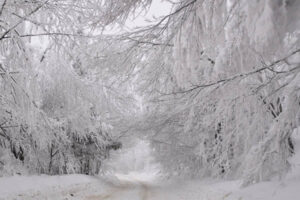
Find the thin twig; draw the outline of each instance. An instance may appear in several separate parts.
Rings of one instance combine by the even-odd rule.
[[[213,82],[205,84],[200,85],[196,85],[196,86],[187,90],[174,92],[166,94],[164,95],[170,95],[183,94],[191,92],[198,89],[203,88],[209,87],[221,84],[222,83],[226,83],[234,80],[241,77],[246,77],[257,73],[262,71],[269,70],[279,74],[280,73],[287,73],[293,71],[294,71],[299,68],[300,68],[300,65],[289,70],[285,71],[277,71],[271,70],[269,69],[273,69],[274,66],[286,60],[290,57],[294,55],[299,52],[300,52],[300,49],[297,49],[287,56],[278,60],[275,61],[268,65],[252,71],[245,73],[240,74],[227,78],[223,79]]]
[[[21,72],[15,71],[11,72],[0,72],[0,75],[11,74],[17,74]]]
[[[47,33],[42,33],[30,34],[26,34],[20,35],[17,37],[23,38],[28,37],[32,37],[49,36],[59,36],[76,37],[95,37],[97,36],[92,36],[79,34],[67,33],[51,32]],[[1,39],[8,39],[13,38],[13,36],[5,36]]]
[[[7,0],[4,0],[4,1],[1,7],[0,12],[0,17],[2,15],[4,8],[7,2]]]
[[[158,43],[149,41],[145,41],[139,40],[131,37],[127,37],[125,38],[136,42],[142,44],[147,44],[155,46],[163,45],[161,46],[171,46],[171,47],[175,45],[171,44]]]
[[[21,20],[14,25],[8,29],[0,36],[0,40],[4,39],[6,35],[16,28],[19,25],[24,22],[24,19],[30,16],[35,13],[43,7],[49,0],[46,1],[40,5],[38,6],[30,12],[23,17],[22,16],[22,20]]]

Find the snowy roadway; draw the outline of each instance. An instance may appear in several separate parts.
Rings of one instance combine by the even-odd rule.
[[[84,200],[170,200],[205,200],[209,198],[216,200],[225,198],[227,194],[226,191],[219,190],[218,192],[210,190],[205,184],[198,183],[191,181],[162,181],[161,166],[157,163],[152,155],[151,145],[146,141],[138,140],[127,148],[111,154],[111,159],[103,166],[105,175],[95,177],[82,175],[50,176],[24,176],[4,177],[0,178],[0,200]]]
[[[20,177],[0,178],[0,200],[40,200],[44,199],[53,200],[120,200],[186,200],[226,199],[224,198],[229,195],[222,190],[218,192],[210,190],[209,188],[194,182],[188,182],[180,184],[177,183],[169,184],[147,183],[135,180],[130,181],[126,180],[109,180],[101,178],[97,178],[81,175],[71,175],[65,176],[48,177],[50,176]]]
[[[226,181],[222,182],[214,181],[177,181],[166,183],[145,182],[133,179],[131,181],[125,180],[118,180],[114,178],[98,178],[82,175],[68,175],[64,176],[33,176],[27,177],[21,176],[17,176],[5,178],[0,178],[0,200],[281,200],[286,199],[291,200],[295,200],[299,199],[300,193],[299,189],[300,183],[299,176],[295,178],[291,179],[286,182],[269,182],[261,183],[242,189],[239,187],[240,181]]]
[[[241,182],[239,181],[187,180],[162,181],[160,168],[151,157],[151,153],[150,148],[147,148],[147,143],[139,142],[133,149],[118,155],[114,156],[110,163],[107,167],[113,170],[105,175],[96,177],[81,175],[49,176],[22,176],[0,177],[0,200],[296,200],[300,199],[300,130],[298,134],[294,134],[295,148],[295,155],[289,160],[292,165],[291,170],[283,180],[275,180],[268,182],[263,182],[244,188],[240,188]]]

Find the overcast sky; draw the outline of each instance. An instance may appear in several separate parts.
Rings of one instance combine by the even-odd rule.
[[[127,21],[126,25],[128,28],[132,28],[146,25],[148,24],[147,20],[153,21],[152,20],[159,17],[164,16],[170,13],[172,4],[166,1],[158,0],[153,0],[152,4],[147,14],[143,13],[142,14],[142,15],[137,18],[133,20],[132,19]]]

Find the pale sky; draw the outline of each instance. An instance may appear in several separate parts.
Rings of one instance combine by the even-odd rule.
[[[159,0],[153,0],[152,4],[149,10],[146,15],[144,13],[140,16],[134,20],[128,20],[128,22],[126,22],[126,26],[129,28],[131,28],[143,26],[147,24],[149,24],[150,23],[146,21],[148,20],[153,21],[153,19],[163,16],[168,15],[171,11],[172,6],[170,2]]]

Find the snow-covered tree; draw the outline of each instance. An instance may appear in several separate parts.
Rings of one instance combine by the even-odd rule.
[[[21,1],[3,0],[0,8],[1,26],[1,97],[1,148],[9,151],[19,160],[29,162],[24,152],[34,151],[36,146],[48,147],[43,151],[45,164],[38,164],[57,171],[54,166],[66,166],[66,159],[73,170],[86,150],[100,144],[100,149],[111,145],[105,142],[109,136],[99,139],[106,132],[101,123],[114,128],[110,131],[118,137],[126,135],[149,137],[163,166],[174,174],[184,175],[212,176],[222,178],[244,178],[245,185],[277,176],[282,176],[289,168],[288,158],[293,154],[293,143],[291,136],[293,130],[299,126],[300,119],[299,98],[300,43],[299,0],[264,0],[260,1],[234,0],[187,0],[169,1],[173,6],[169,14],[153,20],[144,26],[128,31],[124,28],[129,19],[148,9],[152,0],[52,1]],[[35,144],[39,137],[31,131],[44,134],[46,144]],[[59,148],[66,148],[62,152],[73,152],[66,155],[56,153]],[[89,161],[84,160],[81,166],[86,166]],[[88,155],[91,160],[95,160],[94,155]],[[112,30],[116,32],[112,35],[107,34]],[[8,146],[7,141],[16,141]],[[77,147],[71,151],[72,145]],[[18,122],[16,128],[13,122]]]
[[[110,149],[119,148],[120,144],[115,142],[111,135],[111,126],[106,119],[108,110],[103,109],[108,101],[107,97],[100,82],[92,79],[91,68],[86,65],[82,66],[78,55],[85,46],[81,44],[91,43],[96,36],[92,31],[96,28],[100,29],[103,25],[98,26],[97,19],[102,15],[99,7],[102,2],[94,1],[22,1],[2,0],[0,4],[0,44],[1,48],[0,75],[1,98],[0,105],[0,150],[4,152],[0,157],[1,165],[1,175],[27,172],[56,174],[67,173],[98,173],[102,160],[106,158]],[[90,63],[97,58],[93,55],[86,58],[86,62]]]
[[[136,51],[131,58],[143,54],[142,58],[136,67],[137,71],[133,78],[137,94],[143,99],[143,106],[146,113],[143,118],[129,128],[143,131],[152,139],[166,168],[185,174],[231,178],[244,178],[246,184],[268,179],[274,176],[283,174],[289,169],[288,158],[293,152],[293,142],[290,137],[294,129],[299,126],[299,22],[299,14],[297,10],[300,6],[298,1],[276,1],[268,0],[256,2],[249,1],[219,0],[213,1],[185,0],[174,2],[174,6],[170,14],[162,17],[148,26],[123,34],[123,41],[135,41]],[[137,5],[127,1],[133,7],[122,7],[129,11]],[[169,160],[171,155],[173,162]]]

